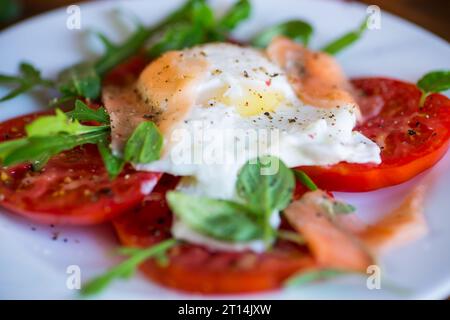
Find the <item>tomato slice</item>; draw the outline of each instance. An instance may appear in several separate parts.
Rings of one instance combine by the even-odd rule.
[[[428,97],[423,107],[419,109],[419,103],[421,92],[415,85],[396,80],[381,78],[354,79],[353,84],[361,93],[359,102],[363,116],[366,120],[355,128],[380,146],[382,163],[378,165],[374,164],[351,164],[345,162],[330,166],[307,166],[299,168],[307,173],[320,188],[333,191],[361,192],[368,191],[399,184],[412,178],[432,166],[444,156],[449,146],[450,132],[450,99],[440,94],[433,94]]]
[[[52,157],[42,171],[34,172],[29,164],[19,165],[0,169],[0,205],[13,212],[38,222],[50,224],[89,225],[105,222],[113,218],[139,203],[146,196],[142,191],[150,192],[152,187],[156,184],[161,175],[160,173],[137,172],[128,166],[113,182],[109,179],[101,158],[95,145],[85,145]],[[41,114],[33,114],[9,120],[0,124],[0,142],[24,136],[24,126]]]
[[[305,247],[301,247],[289,242],[279,241],[271,251],[261,254],[249,252],[226,252],[212,251],[202,246],[190,244],[183,244],[173,248],[168,252],[169,262],[168,266],[162,266],[153,260],[149,260],[141,265],[141,269],[148,277],[156,282],[166,286],[191,292],[212,293],[233,293],[254,292],[279,288],[284,280],[295,272],[312,267],[314,263],[313,259]],[[125,246],[146,247],[171,237],[170,230],[172,219],[172,215],[165,200],[165,193],[176,185],[177,179],[168,175],[164,175],[153,192],[142,205],[119,217],[113,221],[114,226],[120,240]]]

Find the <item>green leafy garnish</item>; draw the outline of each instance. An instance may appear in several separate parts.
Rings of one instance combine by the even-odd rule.
[[[59,90],[63,95],[63,97],[82,97],[90,99],[96,99],[100,96],[101,88],[101,78],[91,63],[82,63],[68,68],[64,70],[59,74],[57,83]]]
[[[237,194],[258,216],[263,222],[265,232],[264,233],[265,240],[269,242],[274,235],[269,220],[273,212],[283,210],[290,203],[295,185],[295,180],[292,172],[280,159],[273,157],[267,156],[258,158],[256,162],[250,161],[240,170],[236,185],[236,190]],[[268,170],[270,166],[276,166],[277,170],[273,173],[264,174],[264,169]]]
[[[274,157],[260,157],[253,161],[247,162],[240,171],[238,177],[236,185],[236,192],[240,198],[240,202],[213,199],[188,195],[180,192],[172,192],[167,195],[169,205],[176,216],[194,230],[217,239],[232,242],[244,242],[257,239],[264,239],[268,245],[272,243],[277,234],[270,224],[270,219],[273,214],[277,214],[287,206],[291,200],[295,183],[293,174],[282,161]],[[275,171],[270,174],[264,175],[271,165],[274,166]]]
[[[109,145],[109,142],[106,140],[101,140],[97,145],[104,164],[110,178],[111,179],[115,179],[121,172],[123,168],[125,163],[123,159],[113,155]]]
[[[299,245],[304,245],[306,242],[304,238],[298,233],[294,231],[284,230],[278,230],[277,233],[277,237],[280,239],[288,241],[295,243]]]
[[[10,22],[11,21],[19,17],[20,14],[22,10],[22,7],[20,2],[13,0],[1,0],[0,3],[0,23]]]
[[[0,103],[14,98],[23,93],[30,91],[35,88],[40,86],[47,87],[51,87],[53,84],[53,82],[42,78],[40,71],[30,64],[24,62],[19,65],[20,76],[0,75],[0,84],[10,86],[14,86],[15,88],[4,96],[0,98]]]
[[[278,36],[285,36],[291,39],[296,42],[306,45],[308,45],[311,36],[313,32],[312,26],[308,23],[304,21],[300,20],[292,20],[271,27],[263,31],[253,38],[251,42],[254,46],[262,48],[266,47],[271,43],[272,39]]]
[[[285,287],[297,287],[306,285],[314,282],[326,280],[338,277],[344,275],[351,274],[355,272],[338,269],[334,269],[330,268],[331,269],[321,269],[302,272],[295,274],[286,280],[284,284]]]
[[[55,155],[63,151],[68,150],[80,145],[87,144],[95,144],[108,138],[110,129],[109,126],[88,126],[80,124],[77,120],[72,120],[60,110],[56,108],[55,115],[42,116],[37,119],[25,127],[27,137],[0,143],[0,158],[5,166],[26,162],[30,162],[34,164],[36,168],[41,168],[51,156]]]
[[[194,230],[202,234],[221,240],[232,242],[245,242],[256,239],[261,238],[262,234],[262,230],[246,206],[231,201],[211,199],[211,198],[191,196],[180,192],[172,191],[167,194],[167,199],[170,206],[176,216]]]
[[[111,269],[102,275],[95,278],[84,285],[81,290],[81,294],[84,296],[88,296],[97,294],[107,287],[112,281],[118,278],[126,278],[131,276],[139,265],[150,258],[160,257],[166,253],[171,248],[178,244],[175,239],[168,239],[153,246],[142,249],[135,249],[123,252],[123,254],[131,255],[129,258]]]
[[[293,169],[295,176],[300,183],[311,191],[315,191],[318,190],[318,187],[306,173],[300,170]]]
[[[433,71],[428,73],[421,78],[417,83],[417,85],[422,92],[422,95],[420,101],[420,108],[424,105],[426,99],[430,94],[435,93],[442,92],[450,89],[450,71],[446,70],[439,71]]]
[[[351,45],[361,38],[362,34],[367,30],[368,22],[368,18],[366,18],[360,25],[356,30],[351,31],[336,39],[331,42],[321,49],[325,52],[334,55]]]
[[[334,217],[339,214],[345,214],[354,213],[357,209],[353,206],[344,202],[339,201],[329,198],[331,199],[324,199],[321,203],[321,205],[325,210],[331,217]]]
[[[75,108],[71,111],[66,113],[66,115],[73,119],[80,121],[94,121],[105,124],[109,124],[110,122],[109,116],[104,107],[101,107],[95,110],[88,107],[85,103],[78,99],[75,103]]]
[[[239,0],[232,6],[218,22],[216,28],[222,33],[230,32],[234,29],[243,21],[244,21],[250,17],[252,8],[251,9],[251,4],[249,0]]]
[[[124,159],[131,162],[136,163],[148,163],[159,159],[161,153],[163,141],[162,135],[156,125],[152,122],[141,122],[138,126],[133,133],[127,142],[124,153]]]

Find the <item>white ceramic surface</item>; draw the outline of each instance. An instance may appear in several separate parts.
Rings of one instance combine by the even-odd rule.
[[[380,290],[368,290],[363,279],[348,277],[302,288],[253,295],[225,296],[231,298],[313,299],[318,298],[369,299],[414,298],[443,298],[450,294],[450,201],[448,195],[450,188],[450,155],[448,154],[436,167],[406,184],[381,191],[356,195],[338,194],[359,207],[359,214],[368,219],[372,219],[394,206],[419,180],[426,179],[430,186],[426,203],[426,215],[430,231],[425,238],[381,257],[380,262],[385,280]],[[0,215],[0,299],[21,298],[37,299],[48,298],[77,298],[77,293],[66,288],[66,268],[70,265],[80,265],[84,281],[118,261],[111,253],[117,242],[110,226],[76,228],[41,226],[3,211]],[[160,1],[103,1],[81,5],[82,30],[76,31],[66,29],[66,10],[57,10],[19,24],[0,33],[0,72],[14,73],[20,60],[30,61],[43,70],[45,75],[52,75],[64,67],[84,59],[88,52],[82,44],[82,31],[92,29],[104,31],[115,39],[123,38],[126,33],[118,31],[111,19],[111,9],[124,8],[133,12],[147,24],[155,22],[181,3],[181,0]],[[388,76],[415,82],[422,74],[433,69],[450,68],[450,46],[446,42],[408,22],[383,12],[380,30],[370,31],[355,45],[338,56],[348,76]],[[254,0],[253,18],[240,27],[236,34],[243,39],[264,27],[291,18],[301,18],[310,21],[316,28],[311,46],[318,48],[329,40],[359,24],[367,9],[361,5],[347,2],[318,0]],[[159,287],[137,275],[132,280],[115,282],[100,298],[134,299],[219,298],[205,296],[191,295]],[[43,97],[27,95],[1,105],[0,121],[38,109],[45,103]],[[228,0],[211,1],[220,12],[232,2]],[[58,240],[51,240],[54,232],[59,232]],[[1,96],[5,89],[0,89]]]

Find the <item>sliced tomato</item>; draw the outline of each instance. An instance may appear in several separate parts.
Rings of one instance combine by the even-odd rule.
[[[163,267],[153,260],[148,260],[141,266],[141,270],[152,280],[166,286],[191,292],[212,293],[231,293],[252,292],[279,288],[285,279],[296,272],[313,266],[314,262],[306,248],[288,242],[280,241],[271,251],[261,254],[249,252],[223,252],[213,251],[201,246],[189,244],[183,244],[173,248],[168,252],[169,264]],[[172,215],[165,200],[165,194],[167,190],[174,189],[177,179],[166,174],[160,181],[152,194],[143,205],[114,220],[113,223],[120,240],[125,246],[147,247],[170,237],[170,229],[172,221]]]
[[[85,145],[52,157],[42,171],[37,172],[33,171],[31,165],[26,164],[0,169],[0,205],[16,213],[41,223],[54,224],[88,225],[100,223],[107,221],[136,205],[145,197],[144,190],[148,193],[162,175],[158,173],[137,172],[128,166],[117,179],[111,181],[108,177],[101,158],[95,145]],[[24,126],[36,118],[40,114],[34,114],[16,118],[0,124],[0,141],[8,140],[22,137],[24,133]]]
[[[433,94],[428,97],[423,107],[419,109],[419,101],[422,93],[415,85],[396,80],[379,78],[353,80],[354,86],[361,91],[359,102],[363,116],[366,120],[355,128],[380,146],[382,163],[378,165],[374,164],[359,164],[341,163],[330,166],[307,166],[299,168],[307,173],[320,188],[333,191],[344,191],[355,192],[368,191],[399,184],[412,178],[432,166],[444,156],[449,146],[450,132],[450,99],[440,94]]]

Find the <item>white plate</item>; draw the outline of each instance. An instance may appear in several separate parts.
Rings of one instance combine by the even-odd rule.
[[[439,164],[425,174],[403,185],[377,192],[355,195],[341,194],[360,207],[361,214],[370,219],[392,207],[412,186],[425,177],[429,178],[430,188],[426,203],[426,215],[430,230],[429,235],[425,238],[381,257],[382,275],[396,286],[409,289],[405,291],[392,290],[392,285],[383,285],[381,290],[368,290],[364,279],[346,278],[300,289],[273,292],[257,295],[226,296],[234,298],[271,298],[275,299],[320,298],[346,298],[350,299],[379,298],[443,298],[450,293],[450,203],[448,195],[450,188],[449,154]],[[76,291],[66,288],[66,270],[69,265],[78,265],[81,269],[82,280],[86,280],[118,261],[111,253],[117,243],[111,228],[107,226],[87,228],[66,228],[37,225],[3,211],[0,217],[0,298],[76,298]],[[368,32],[365,37],[350,49],[339,55],[339,59],[349,76],[389,76],[415,82],[422,74],[434,69],[450,69],[450,48],[446,42],[407,22],[383,12],[380,29]],[[67,14],[65,10],[58,10],[21,23],[0,33],[0,72],[14,73],[20,60],[28,60],[44,70],[44,75],[52,75],[64,67],[84,59],[87,53],[83,48],[79,31],[67,30],[66,25]],[[303,18],[314,24],[316,30],[311,46],[317,48],[327,41],[358,25],[365,14],[366,7],[360,5],[341,1],[259,0],[254,2],[253,18],[239,29],[237,34],[241,37],[252,34],[264,27],[291,18]],[[181,3],[181,0],[157,1],[96,2],[81,5],[82,31],[90,28],[104,31],[117,40],[117,30],[111,22],[110,11],[116,7],[124,7],[137,15],[147,24],[155,22]],[[146,281],[140,274],[129,281],[115,282],[100,298],[140,298],[144,299],[203,298],[163,288]],[[1,105],[0,120],[37,110],[44,100],[29,96],[23,96]],[[226,8],[231,1],[212,1],[218,10]],[[54,232],[59,232],[58,240],[51,239]]]

